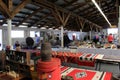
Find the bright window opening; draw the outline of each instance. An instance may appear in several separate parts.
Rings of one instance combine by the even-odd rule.
[[[35,37],[35,35],[36,33],[39,38],[40,36],[40,32],[38,31],[30,31],[30,37]]]
[[[11,37],[14,38],[24,38],[24,31],[20,30],[12,30],[11,33]]]
[[[109,36],[110,32],[112,34],[117,34],[118,32],[118,28],[110,28],[108,29],[107,30]]]

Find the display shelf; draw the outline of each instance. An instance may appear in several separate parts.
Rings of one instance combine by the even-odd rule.
[[[12,70],[18,73],[26,76],[27,77],[31,77],[30,70],[30,66],[31,68],[30,63],[30,56],[27,52],[23,52],[11,50],[7,50],[6,53],[6,61],[5,59],[6,66],[9,66],[10,68],[10,70]]]

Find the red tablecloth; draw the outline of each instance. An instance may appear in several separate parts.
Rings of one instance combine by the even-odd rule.
[[[61,59],[61,62],[73,63],[84,66],[89,66],[94,67],[95,63],[95,61],[98,57],[100,54],[94,54],[86,53],[82,53],[78,52],[80,53],[65,52],[54,52],[56,51],[52,52],[52,56],[55,58],[57,58]]]
[[[77,64],[83,66],[89,66],[94,67],[95,65],[95,61],[98,57],[98,56],[102,54],[94,54],[88,53],[84,53],[78,52],[80,53],[66,52],[62,52],[52,51],[52,57],[54,58],[58,58],[62,61],[60,62],[72,63]],[[30,51],[36,53],[36,56],[39,56],[40,54],[40,52],[38,51],[32,51],[32,50]]]
[[[61,69],[61,73],[62,75],[60,76],[70,76],[74,79],[72,80],[111,80],[112,78],[112,73],[109,72],[97,71],[90,70],[82,69],[75,68],[67,67],[62,66]]]

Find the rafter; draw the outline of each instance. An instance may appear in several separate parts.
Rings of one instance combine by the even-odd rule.
[[[59,25],[60,23],[60,22],[59,18],[56,13],[52,10],[51,9],[52,14],[56,20]]]
[[[52,14],[48,14],[46,15],[41,18],[40,19],[39,21],[35,21],[35,23],[29,26],[36,26],[38,24],[44,19],[51,15]]]
[[[99,12],[99,11],[94,10],[90,12],[86,17],[88,17],[95,14]],[[103,7],[106,7],[106,4],[102,4],[104,5],[101,5],[102,11],[107,10]],[[109,4],[113,3],[111,2],[109,3],[107,4]]]
[[[49,8],[54,9],[54,7],[58,7],[56,8],[63,12],[67,13],[71,13],[72,16],[79,17],[82,19],[86,20],[86,22],[89,22],[97,27],[101,28],[103,28],[94,23],[90,21],[85,19],[82,17],[81,17],[74,13],[63,8],[55,5],[56,4],[50,3],[52,2],[38,0],[34,0],[34,2],[37,4],[41,4]]]
[[[65,14],[63,11],[61,15],[60,13],[57,9],[56,7],[55,10],[55,11],[57,15],[55,16],[58,16],[60,21],[61,22],[63,26],[65,26],[71,14],[72,13]]]
[[[73,4],[79,0],[72,0],[72,1],[65,5],[64,7],[67,7]]]
[[[0,8],[2,12],[2,13],[5,17],[11,18],[11,14],[9,9],[8,9],[6,4],[1,0],[0,1]],[[7,16],[5,16],[5,15],[6,15]]]
[[[99,12],[95,12],[95,13],[91,15],[93,16],[85,16],[90,18],[87,19],[91,19],[96,16],[95,15],[98,17],[102,17],[103,16],[99,13],[100,14],[96,14]],[[105,10],[109,11],[107,10],[112,10],[112,8],[108,8],[110,9],[104,9],[103,11]]]
[[[26,15],[30,15],[30,13],[21,11],[18,13]],[[41,17],[42,16],[36,15],[33,16],[37,17]],[[40,13],[42,13],[41,11]]]
[[[12,12],[12,18],[23,8],[24,8],[25,5],[29,2],[31,1],[29,0],[23,0]]]
[[[81,7],[85,6],[85,5],[89,3],[80,3],[79,5],[74,7],[74,8],[71,9],[71,11],[74,11],[80,8]]]
[[[12,0],[8,0],[8,7],[9,11],[12,11],[13,9],[13,4]]]
[[[21,25],[22,23],[26,21],[31,17],[36,14],[40,11],[44,9],[42,8],[40,8],[38,9],[31,14],[29,15],[16,25],[17,26]]]
[[[33,11],[37,10],[37,8],[35,9],[31,7],[25,6],[24,7],[24,8],[29,10]],[[17,6],[18,4],[13,3],[14,6]],[[33,5],[35,4],[30,3]]]
[[[53,20],[50,20],[46,22],[43,26],[49,26],[49,25],[54,23]]]

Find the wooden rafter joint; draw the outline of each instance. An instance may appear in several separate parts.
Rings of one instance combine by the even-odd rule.
[[[9,18],[11,18],[11,14],[10,11],[5,3],[1,0],[0,1],[0,10],[4,16],[4,17]]]
[[[12,12],[12,18],[18,13],[20,13],[18,12],[26,6],[26,4],[27,4],[31,2],[31,0],[23,0]]]

